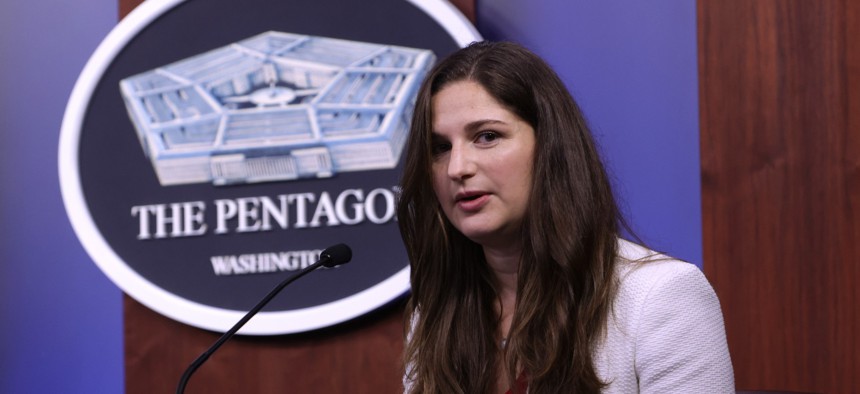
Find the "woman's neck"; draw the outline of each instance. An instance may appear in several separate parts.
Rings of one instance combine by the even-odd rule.
[[[502,352],[507,343],[517,298],[517,287],[519,266],[522,254],[520,245],[510,245],[504,248],[483,247],[485,259],[495,278],[498,301],[496,309],[499,319],[499,324],[497,333],[500,347]],[[503,356],[497,360],[497,378],[495,393],[507,393],[509,388],[507,368]]]
[[[499,303],[497,310],[500,322],[499,331],[500,338],[507,338],[512,319],[517,296],[516,292],[517,286],[519,264],[521,259],[521,250],[518,246],[501,249],[497,249],[484,247],[484,252],[487,263],[494,275],[497,288]]]

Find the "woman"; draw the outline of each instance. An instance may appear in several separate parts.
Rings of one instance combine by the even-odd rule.
[[[556,74],[540,58],[515,43],[478,42],[453,54],[431,69],[417,96],[397,216],[410,261],[412,293],[408,307],[405,388],[409,393],[600,392],[733,392],[733,377],[718,300],[700,271],[692,265],[654,254],[641,246],[619,239],[620,216],[608,179],[581,112]]]

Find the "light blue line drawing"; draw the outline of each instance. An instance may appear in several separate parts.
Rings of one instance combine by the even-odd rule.
[[[216,185],[292,180],[301,178],[328,177],[340,172],[393,168],[397,165],[408,131],[416,93],[422,79],[437,57],[429,50],[269,31],[241,41],[124,79],[119,83],[123,98],[145,154],[151,161],[161,186],[210,182]]]

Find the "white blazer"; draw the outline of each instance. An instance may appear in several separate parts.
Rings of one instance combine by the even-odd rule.
[[[641,246],[625,240],[619,240],[619,254],[621,258],[616,267],[620,284],[607,325],[605,338],[594,351],[596,369],[602,380],[609,383],[604,393],[735,393],[733,370],[726,341],[724,324],[719,302],[712,288],[698,267],[653,252]]]

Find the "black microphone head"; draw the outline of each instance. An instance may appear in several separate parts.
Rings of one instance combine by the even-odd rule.
[[[351,260],[352,254],[351,248],[345,244],[341,243],[326,248],[320,255],[320,260],[323,261],[323,266],[331,268],[340,265],[348,263]]]

